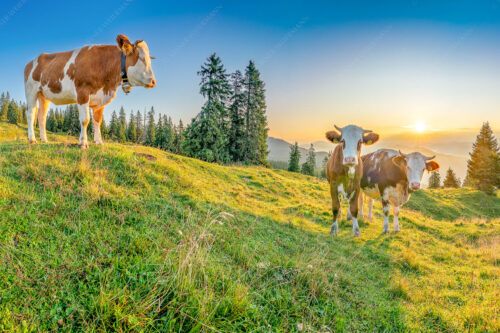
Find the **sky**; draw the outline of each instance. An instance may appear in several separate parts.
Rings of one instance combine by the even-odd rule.
[[[119,90],[115,99],[105,110],[106,118],[123,105],[126,110],[144,110],[154,106],[157,112],[188,122],[200,111],[204,101],[199,92],[198,70],[207,57],[214,51],[220,56],[228,72],[244,69],[250,59],[254,60],[266,85],[269,135],[292,141],[306,142],[324,139],[324,132],[336,125],[356,124],[376,131],[382,135],[395,135],[408,132],[417,135],[433,132],[477,132],[484,121],[489,121],[496,132],[500,127],[500,0],[474,1],[310,1],[162,1],[116,0],[75,2],[65,1],[3,0],[0,5],[0,68],[1,72],[0,91],[9,91],[14,99],[24,101],[23,71],[26,64],[41,53],[71,50],[87,44],[114,44],[117,34],[126,34],[132,41],[142,39],[148,43],[151,55],[158,58],[152,62],[158,86],[152,89],[134,88],[128,96]],[[417,126],[423,133],[416,133]]]

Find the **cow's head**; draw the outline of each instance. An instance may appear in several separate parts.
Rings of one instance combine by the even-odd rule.
[[[151,59],[155,58],[150,56],[148,47],[145,41],[141,40],[136,41],[134,44],[131,44],[129,38],[121,34],[117,36],[117,44],[127,57],[126,63],[128,80],[132,86],[143,86],[150,89],[156,85],[155,77],[151,65]]]
[[[348,167],[356,166],[359,162],[359,158],[362,144],[370,145],[378,141],[379,135],[369,130],[365,130],[360,127],[353,125],[349,125],[342,128],[335,126],[337,131],[333,130],[326,133],[326,137],[330,142],[342,144],[343,164]]]
[[[401,167],[405,170],[409,188],[411,190],[416,190],[420,189],[421,185],[421,181],[424,171],[432,172],[439,169],[439,164],[432,160],[436,156],[428,157],[418,152],[414,152],[409,154],[404,154],[399,150],[400,155],[393,157],[393,162]]]

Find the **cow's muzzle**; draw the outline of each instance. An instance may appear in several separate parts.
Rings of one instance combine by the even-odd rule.
[[[420,183],[418,182],[412,182],[410,185],[410,189],[413,190],[419,190],[420,188]]]
[[[154,79],[152,79],[150,83],[144,86],[147,88],[152,88],[156,86],[156,80]]]
[[[345,157],[343,160],[343,162],[344,166],[351,167],[357,165],[357,159],[354,157]]]

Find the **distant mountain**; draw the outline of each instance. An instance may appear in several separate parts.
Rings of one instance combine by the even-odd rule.
[[[290,148],[293,144],[286,141],[278,138],[268,137],[267,142],[268,147],[269,151],[268,160],[277,161],[281,161],[288,162],[289,160]],[[316,159],[316,163],[317,167],[321,167],[323,159],[329,154],[324,151],[315,151]],[[300,163],[304,163],[306,160],[308,152],[309,150],[299,146],[300,155],[301,153]]]

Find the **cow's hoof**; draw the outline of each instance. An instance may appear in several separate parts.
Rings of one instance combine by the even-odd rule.
[[[33,140],[29,140],[29,144],[36,144],[37,143],[36,139],[31,139]]]
[[[393,232],[400,232],[400,229],[398,228],[393,230],[395,231]]]
[[[96,145],[100,146],[104,146],[104,142],[100,141],[99,142],[95,142]]]
[[[391,232],[387,229],[384,229],[383,232],[384,234],[388,234]]]
[[[88,143],[82,143],[81,145],[80,143],[80,147],[82,150],[86,150],[89,146]]]
[[[353,229],[353,236],[356,237],[360,236],[361,234],[359,228],[355,228],[357,229]]]
[[[46,143],[50,142],[46,139],[41,139],[41,141],[40,139],[41,143]]]

